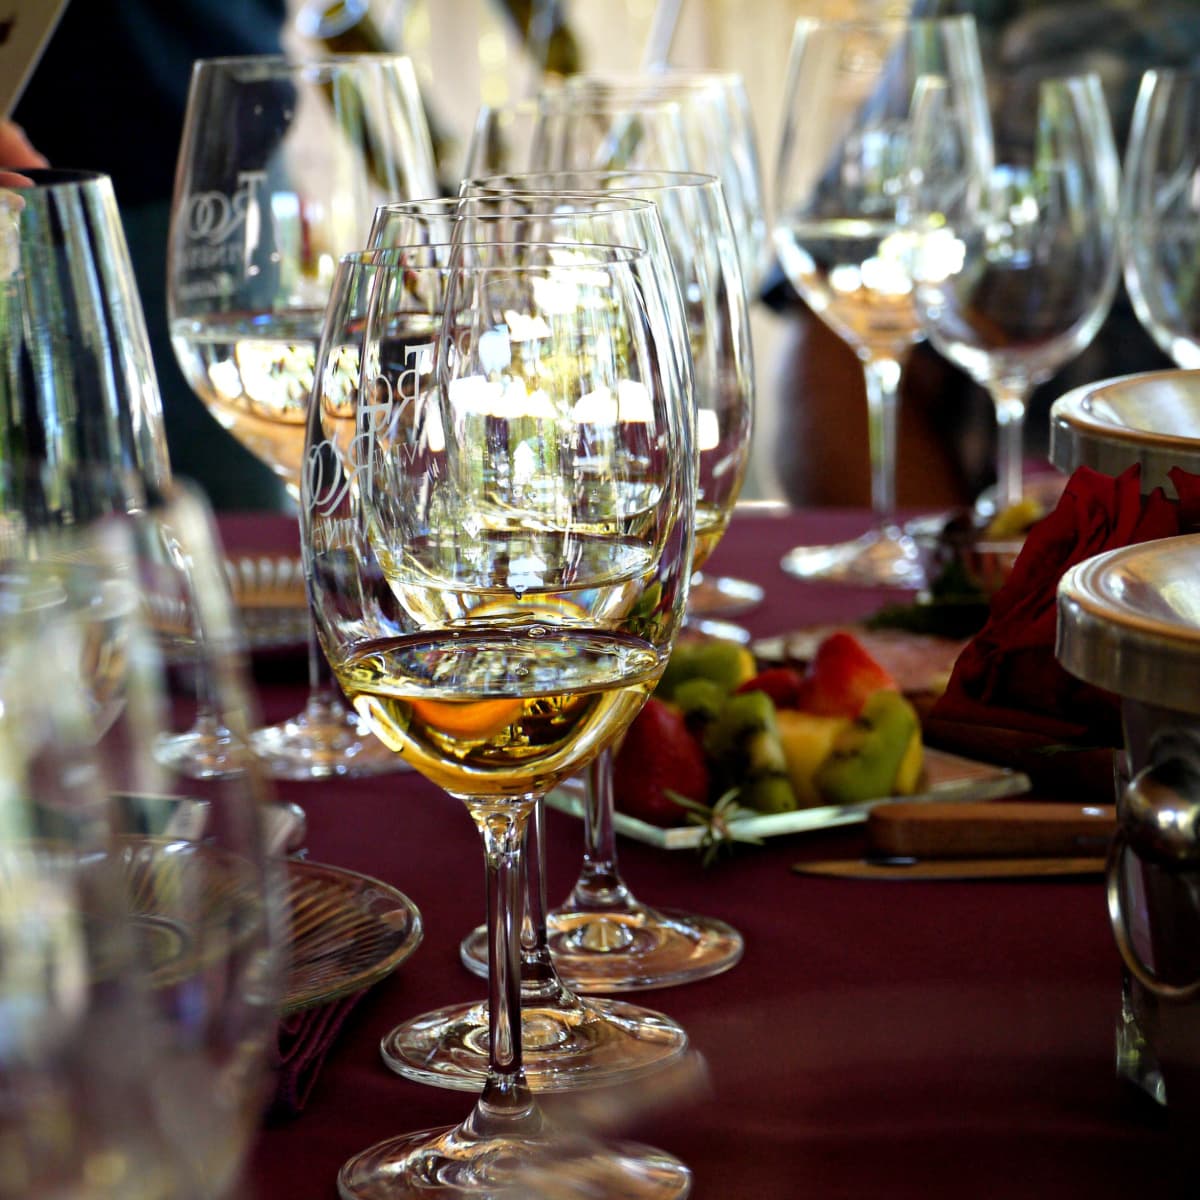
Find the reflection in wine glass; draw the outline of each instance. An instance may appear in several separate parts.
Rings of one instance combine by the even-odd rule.
[[[1200,157],[1200,71],[1155,69],[1144,73],[1137,96],[1125,158],[1122,204],[1122,242],[1125,283],[1138,319],[1160,348],[1182,368],[1200,368],[1200,293],[1192,284],[1200,257],[1200,197],[1195,186]]]
[[[863,537],[843,544],[795,547],[783,560],[784,569],[800,578],[918,587],[922,576],[917,547],[896,522],[895,470],[899,380],[910,347],[920,336],[911,276],[914,234],[903,226],[913,103],[923,95],[922,82],[931,77],[943,81],[946,111],[966,129],[963,145],[986,152],[986,114],[978,45],[971,17],[834,21],[799,19],[790,53],[777,172],[774,239],[783,270],[814,313],[853,349],[863,366],[867,392],[872,505],[876,526]]]
[[[0,470],[0,744],[0,1004],[4,1013],[0,1071],[6,1083],[3,1194],[112,1197],[220,1197],[229,1194],[260,1116],[275,1033],[275,1006],[282,970],[278,888],[262,847],[262,791],[243,723],[249,707],[233,616],[210,518],[198,498],[174,487],[163,497],[137,497],[138,480],[48,467]],[[203,783],[180,775],[155,752],[177,707],[190,720],[187,701],[171,693],[170,647],[180,640],[191,642],[190,663],[226,728],[242,733],[240,774]]]
[[[466,804],[483,837],[488,876],[490,942],[487,1059],[477,1108],[457,1128],[392,1138],[352,1158],[338,1177],[343,1197],[407,1194],[418,1189],[502,1192],[553,1138],[525,1080],[519,930],[525,832],[537,797],[585,763],[630,722],[663,668],[682,615],[691,538],[693,475],[686,404],[656,283],[642,251],[580,246],[460,243],[419,253],[416,247],[354,256],[344,263],[330,311],[330,329],[346,328],[342,298],[356,292],[369,298],[356,412],[312,406],[301,534],[313,608],[324,649],[347,694],[386,744]],[[626,1147],[606,1151],[602,1158],[621,1195],[679,1196],[690,1186],[687,1170],[658,1152]],[[616,1077],[648,1064],[619,1062]]]
[[[180,152],[169,245],[168,294],[172,340],[185,377],[217,421],[282,478],[294,497],[298,495],[305,420],[322,320],[337,257],[359,245],[375,207],[386,199],[434,194],[435,180],[430,139],[412,68],[407,58],[393,55],[348,55],[296,61],[276,56],[200,60],[194,67]],[[299,779],[374,773],[396,765],[346,709],[314,645],[310,647],[311,694],[301,715],[256,733],[256,747],[275,776]]]
[[[1022,75],[1011,79],[989,79],[995,161],[964,182],[960,164],[971,159],[939,87],[930,86],[914,124],[910,221],[923,235],[914,271],[916,304],[922,328],[935,348],[989,391],[998,421],[997,512],[1013,507],[1022,496],[1024,416],[1031,392],[1089,344],[1108,313],[1118,280],[1117,221],[1119,164],[1100,80],[1093,75],[1031,81]]]

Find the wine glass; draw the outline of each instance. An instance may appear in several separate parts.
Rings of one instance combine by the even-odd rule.
[[[685,150],[679,169],[716,175],[721,181],[733,226],[747,294],[755,294],[765,274],[766,224],[761,160],[753,117],[742,76],[732,72],[687,70],[672,68],[640,73],[583,72],[567,77],[561,93],[548,93],[544,103],[606,114],[605,123],[614,128],[613,115],[626,128],[622,146],[631,148],[623,154],[625,168],[670,169],[671,163],[641,159],[632,145],[638,121],[649,107],[676,106],[685,136]]]
[[[401,56],[362,54],[295,60],[274,55],[202,60],[194,66],[179,157],[169,242],[168,301],[172,341],[185,378],[220,424],[281,477],[294,497],[298,495],[305,419],[321,322],[338,256],[360,245],[375,207],[385,199],[434,194],[435,180],[431,143],[411,63]],[[395,770],[396,758],[382,749],[345,707],[313,642],[309,652],[311,687],[305,709],[296,717],[256,732],[255,747],[275,777],[303,779]]]
[[[302,502],[302,537],[313,608],[323,648],[347,695],[385,743],[466,804],[485,841],[491,935],[486,1072],[477,1106],[460,1126],[387,1140],[354,1157],[341,1170],[338,1186],[345,1197],[440,1189],[502,1191],[551,1137],[525,1077],[522,1049],[532,1025],[521,1009],[519,923],[525,833],[537,796],[583,765],[628,724],[660,675],[683,615],[692,528],[694,478],[688,413],[661,305],[646,301],[658,288],[642,251],[566,244],[460,244],[353,255],[330,303],[330,337],[346,326],[351,291],[367,297],[357,409],[313,403]],[[620,1148],[606,1159],[626,1195],[682,1195],[689,1188],[686,1169],[655,1151]]]
[[[1200,367],[1200,298],[1190,283],[1200,248],[1200,199],[1192,184],[1200,159],[1196,137],[1200,127],[1200,71],[1156,69],[1143,73],[1136,101],[1124,163],[1121,223],[1125,283],[1138,319],[1160,348],[1183,369]]]
[[[918,549],[896,521],[895,470],[899,380],[911,345],[920,337],[911,272],[915,234],[903,224],[914,99],[920,101],[927,78],[941,80],[946,91],[945,108],[967,131],[963,144],[986,151],[986,112],[978,44],[971,17],[846,21],[798,20],[790,52],[776,180],[774,240],[783,271],[814,313],[853,349],[863,366],[867,393],[873,529],[848,543],[796,547],[783,558],[783,569],[800,578],[878,585],[917,586],[923,581]]]
[[[749,453],[751,380],[744,377],[738,363],[749,348],[743,293],[719,183],[710,177],[668,172],[607,172],[569,171],[517,174],[467,182],[464,187],[468,195],[501,195],[507,189],[545,192],[548,198],[579,189],[640,195],[656,200],[684,302],[694,364],[696,440],[699,455],[694,572],[715,546],[728,522],[741,480],[729,477],[728,467]],[[565,903],[547,915],[550,945],[556,970],[563,979],[584,992],[615,992],[663,986],[714,975],[735,965],[744,950],[738,931],[716,918],[646,905],[633,895],[619,872],[614,825],[611,750],[604,750],[587,769],[583,802],[585,849],[581,874]],[[464,943],[463,958],[473,969],[482,970],[482,940],[478,931]],[[540,873],[529,881],[531,894],[542,887]]]
[[[525,907],[521,981],[527,1076],[540,1091],[559,1090],[587,1082],[626,1077],[681,1054],[687,1045],[684,1030],[661,1014],[634,1005],[581,999],[565,987],[553,968],[547,942],[543,891],[531,888]],[[435,1011],[398,1025],[383,1038],[382,1051],[386,1064],[405,1077],[452,1087],[479,1088],[487,1072],[488,1009],[482,1003],[466,1003]],[[371,296],[367,285],[396,274],[399,262],[423,270],[439,285],[460,253],[512,256],[525,253],[525,243],[458,243],[402,247],[377,261],[368,252],[345,263],[329,312],[319,362],[356,364]],[[444,319],[445,288],[430,285],[407,296],[391,315],[393,335],[410,364],[405,382],[429,390],[434,359],[433,334]],[[340,372],[332,384],[323,371],[321,413],[313,415],[312,439],[338,447],[348,459],[362,431],[353,425]],[[669,334],[669,318],[660,306],[657,278],[647,275],[654,286],[642,299],[655,310],[654,329]],[[396,229],[401,218],[390,205],[379,227]],[[673,381],[677,378],[678,362],[670,355],[663,371]],[[480,974],[488,974],[487,928]],[[427,219],[433,201],[412,205]],[[536,252],[547,256],[556,243],[545,243]],[[473,217],[464,227],[480,228]],[[567,243],[565,253],[575,253],[575,247]],[[482,201],[470,205],[482,212]]]
[[[765,222],[757,142],[743,81],[733,73],[666,70],[638,75],[585,74],[569,77],[563,89],[542,95],[541,133],[538,142],[541,162],[530,162],[530,167],[674,170],[711,174],[719,179],[729,214],[747,298],[758,288],[764,272]],[[763,587],[751,581],[707,574],[698,569],[691,583],[688,610],[693,619],[733,615],[757,606],[763,600]]]
[[[248,694],[228,591],[209,514],[198,498],[173,484],[161,496],[143,496],[137,476],[82,472],[51,463],[0,468],[0,940],[0,993],[6,997],[0,1068],[6,1080],[5,1181],[28,1195],[215,1197],[228,1195],[260,1118],[274,1045],[283,956],[282,896],[262,838],[263,792],[247,738]],[[185,651],[189,671],[205,675],[204,691],[227,728],[241,734],[242,773],[202,782],[181,774],[156,751],[177,717],[190,721],[190,703],[172,689],[176,652]]]
[[[0,372],[0,442],[3,460],[9,464],[47,460],[67,466],[114,466],[141,473],[152,484],[168,480],[170,472],[160,396],[137,288],[110,178],[97,172],[44,169],[0,176],[0,340],[4,365]]]
[[[1110,309],[1118,279],[1118,159],[1100,79],[1092,75],[1032,80],[1023,75],[989,78],[994,153],[989,162],[963,151],[960,128],[945,109],[943,87],[931,85],[914,123],[910,219],[922,237],[914,271],[916,305],[922,329],[934,347],[989,391],[997,413],[997,512],[1015,506],[1022,498],[1024,415],[1031,392],[1090,343]],[[964,159],[980,165],[979,177],[955,188]]]

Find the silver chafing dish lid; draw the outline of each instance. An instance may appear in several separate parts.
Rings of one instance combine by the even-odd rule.
[[[1137,462],[1141,467],[1141,483],[1144,493],[1162,485],[1170,496],[1175,494],[1166,474],[1175,465],[1191,473],[1200,473],[1200,370],[1167,370],[1126,376],[1089,384],[1066,393],[1052,404],[1050,419],[1050,461],[1067,475],[1083,464],[1113,477]]]
[[[1063,667],[1081,679],[1127,698],[1190,714],[1200,714],[1200,535],[1187,535],[1152,541],[1103,553],[1074,566],[1063,575],[1057,593],[1057,656]]]

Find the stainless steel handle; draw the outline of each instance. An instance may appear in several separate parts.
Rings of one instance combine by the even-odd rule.
[[[1124,907],[1121,881],[1126,851],[1131,851],[1147,862],[1178,875],[1200,872],[1200,741],[1188,731],[1175,731],[1156,745],[1157,758],[1134,777],[1124,790],[1119,807],[1118,830],[1112,842],[1106,865],[1106,898],[1114,936],[1123,961],[1133,977],[1152,994],[1165,1000],[1188,1001],[1200,996],[1200,978],[1185,984],[1169,984],[1143,963],[1130,935]]]

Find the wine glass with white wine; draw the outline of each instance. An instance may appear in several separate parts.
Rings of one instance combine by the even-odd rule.
[[[386,200],[435,194],[432,146],[412,66],[403,56],[363,54],[303,59],[272,56],[202,60],[194,65],[176,180],[168,258],[168,302],[172,341],[185,378],[220,424],[283,479],[293,497],[298,496],[306,413],[313,382],[314,359],[333,272],[340,255],[362,244],[375,207]],[[256,748],[275,776],[299,779],[374,773],[396,766],[347,710],[314,646],[309,650],[312,685],[304,711],[292,719],[256,732]]]
[[[302,511],[302,535],[312,603],[325,654],[355,707],[391,749],[465,803],[481,832],[487,864],[490,932],[487,1053],[477,1107],[459,1126],[389,1139],[351,1158],[338,1177],[344,1198],[456,1189],[488,1194],[514,1187],[554,1140],[526,1080],[523,1062],[519,918],[525,835],[537,798],[601,751],[633,719],[661,672],[682,619],[691,546],[694,479],[689,418],[662,309],[646,301],[657,289],[643,250],[559,244],[473,244],[378,251],[346,264],[367,274],[368,313],[360,351],[362,377],[354,413],[313,405]],[[673,1159],[640,1146],[597,1151],[619,1195],[668,1197],[687,1194],[690,1175]]]

